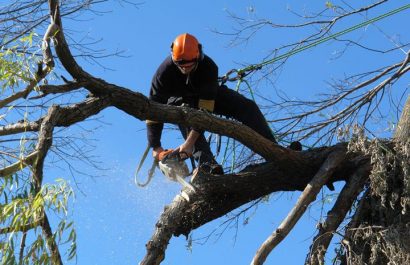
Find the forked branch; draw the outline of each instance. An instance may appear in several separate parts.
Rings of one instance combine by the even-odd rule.
[[[303,215],[310,203],[314,201],[321,188],[327,183],[328,179],[334,172],[345,157],[346,153],[342,151],[337,151],[330,154],[314,177],[305,188],[294,207],[285,219],[274,232],[261,246],[257,251],[251,263],[253,265],[259,265],[263,264],[270,253],[287,235],[291,231],[302,215]]]
[[[324,260],[325,254],[332,239],[334,234],[347,215],[357,197],[362,190],[365,183],[368,178],[371,166],[367,163],[358,168],[356,172],[350,177],[340,193],[332,209],[328,212],[327,217],[324,223],[319,224],[319,229],[318,233],[314,238],[310,251],[305,264],[313,265],[320,264],[324,264]]]

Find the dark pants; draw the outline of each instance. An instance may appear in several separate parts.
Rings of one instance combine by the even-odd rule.
[[[235,91],[230,89],[223,85],[218,88],[217,98],[216,96],[215,103],[214,114],[222,115],[236,120],[251,128],[261,135],[275,143],[277,143],[264,117],[256,103]],[[195,144],[193,155],[198,164],[207,162],[210,163],[216,163],[212,153],[210,147],[203,134],[201,134]],[[171,105],[182,105],[183,103],[187,104],[191,107],[196,108],[197,106],[198,99],[188,98],[171,98],[168,103]],[[179,127],[184,138],[186,139],[189,130],[182,126]]]

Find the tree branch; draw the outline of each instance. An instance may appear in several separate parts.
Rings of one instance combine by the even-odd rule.
[[[147,246],[147,253],[141,264],[158,264],[165,256],[165,250],[171,236],[187,235],[194,229],[226,214],[244,204],[276,191],[288,191],[303,190],[317,172],[321,166],[331,153],[344,154],[346,150],[346,144],[341,144],[326,148],[319,148],[301,152],[301,159],[306,163],[299,163],[299,160],[288,160],[286,164],[281,164],[275,161],[249,166],[239,173],[220,176],[207,175],[202,172],[193,182],[197,192],[186,190],[182,191],[189,197],[189,204],[179,194],[174,200],[172,204],[166,207],[160,217],[153,235]],[[369,158],[350,154],[334,170],[334,174],[329,174],[334,169],[329,168],[328,180],[327,184],[340,180],[345,180]]]
[[[32,79],[29,83],[25,89],[10,96],[0,101],[0,108],[2,108],[12,102],[18,99],[22,98],[26,98],[28,95],[41,80],[45,78],[47,74],[51,71],[51,68],[47,67],[46,67],[38,74],[36,74],[35,78]]]
[[[6,234],[16,232],[26,232],[39,226],[43,220],[41,219],[32,223],[21,226],[15,227],[10,227],[0,228],[0,234]]]
[[[20,244],[19,257],[19,265],[22,265],[23,263],[24,249],[25,249],[27,233],[25,232],[23,232],[23,233]]]
[[[39,86],[39,91],[43,93],[39,96],[31,97],[31,99],[36,99],[44,97],[50,94],[58,94],[70,92],[78,89],[83,87],[88,84],[86,83],[88,82],[70,82],[70,83],[62,85],[43,85]]]
[[[99,98],[91,98],[87,99],[82,102],[65,107],[60,107],[60,111],[62,114],[56,122],[56,127],[67,127],[78,122],[80,122],[92,116],[98,114],[102,110],[111,105],[108,97],[101,97]],[[30,131],[38,131],[42,122],[43,122],[44,116],[38,120],[33,122],[26,122],[22,121],[14,124],[10,124],[5,126],[0,126],[0,136],[15,134]]]
[[[305,263],[313,265],[320,264],[324,264],[324,257],[334,233],[343,221],[363,187],[368,178],[371,168],[370,163],[367,163],[358,168],[356,172],[350,177],[340,193],[332,209],[328,213],[325,222],[319,225],[319,229],[318,234],[314,237],[310,252]]]
[[[48,247],[51,253],[52,263],[52,264],[61,265],[63,264],[59,250],[54,238],[50,224],[47,216],[45,212],[44,213],[44,219],[41,225],[43,233],[45,236],[47,240],[46,241]]]
[[[34,151],[27,156],[20,159],[20,161],[16,162],[11,165],[4,168],[0,169],[0,177],[4,177],[9,176],[13,174],[18,171],[22,170],[24,168],[29,165],[32,165],[37,157],[38,152],[36,151]]]
[[[310,203],[315,200],[317,195],[322,187],[333,173],[345,157],[346,153],[340,151],[331,153],[314,177],[309,183],[299,198],[295,206],[277,229],[261,246],[256,253],[251,263],[253,265],[260,265],[264,263],[267,257],[273,249],[275,247],[282,241],[293,228],[294,226],[306,210]]]
[[[53,131],[57,120],[59,120],[61,116],[61,112],[58,106],[53,105],[49,109],[48,113],[42,122],[39,133],[39,138],[38,142],[36,146],[36,152],[38,153],[37,160],[33,167],[33,177],[34,193],[37,195],[41,191],[41,187],[43,178],[43,169],[44,161],[47,155],[47,153],[52,144]],[[46,238],[47,245],[51,253],[53,264],[63,264],[59,250],[54,238],[50,224],[48,218],[44,209],[42,211],[44,216],[43,218],[43,222],[40,224],[43,232]]]

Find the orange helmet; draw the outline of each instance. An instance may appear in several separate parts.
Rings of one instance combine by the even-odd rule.
[[[185,33],[176,37],[174,41],[171,46],[172,58],[173,62],[180,62],[182,61],[187,62],[199,60],[201,56],[201,45],[198,41],[194,36],[187,33]]]

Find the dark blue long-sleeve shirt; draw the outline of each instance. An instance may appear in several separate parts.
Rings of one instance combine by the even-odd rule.
[[[152,81],[149,95],[149,99],[164,104],[168,104],[171,98],[181,98],[188,103],[190,103],[190,107],[195,108],[202,108],[209,111],[213,111],[218,88],[218,68],[214,61],[209,57],[206,54],[203,59],[199,61],[197,67],[188,75],[183,74],[173,62],[169,55],[161,64],[154,75]],[[150,146],[155,148],[161,146],[161,136],[163,127],[163,123],[147,120],[147,135]]]

